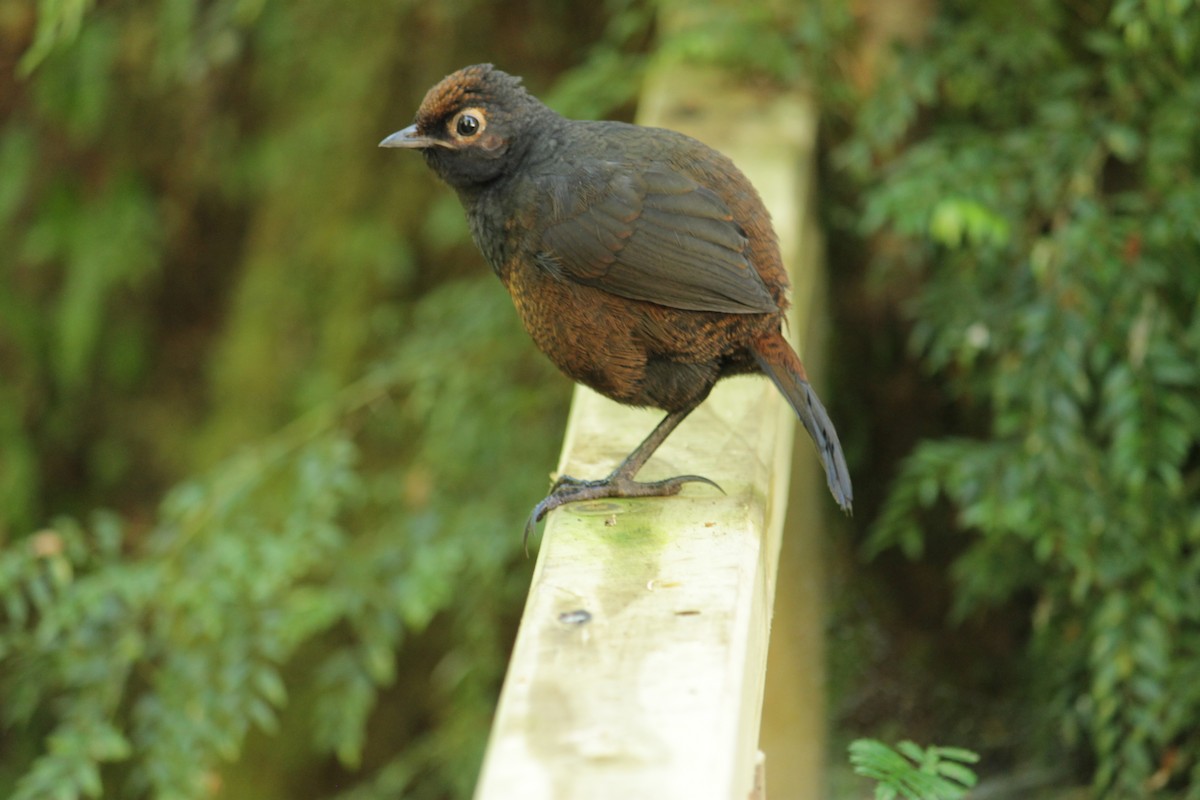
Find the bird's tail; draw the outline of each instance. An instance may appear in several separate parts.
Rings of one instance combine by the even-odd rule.
[[[834,426],[820,400],[808,381],[802,362],[780,333],[776,332],[753,342],[752,350],[758,364],[786,398],[797,414],[816,446],[825,468],[829,489],[841,508],[849,514],[852,504],[852,486],[844,455]]]

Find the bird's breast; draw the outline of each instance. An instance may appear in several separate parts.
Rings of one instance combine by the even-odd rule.
[[[517,244],[515,232],[519,226],[518,219],[501,213],[499,203],[475,202],[467,208],[468,227],[473,240],[493,271],[503,279],[506,265],[510,263],[513,252]]]

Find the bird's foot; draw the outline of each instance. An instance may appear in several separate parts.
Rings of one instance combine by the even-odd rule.
[[[524,539],[526,550],[529,537],[534,528],[550,511],[567,503],[612,498],[659,497],[677,495],[685,484],[695,482],[707,484],[724,493],[720,486],[710,479],[696,475],[684,475],[651,482],[639,482],[616,471],[602,480],[584,480],[565,475],[558,478],[547,496],[535,506],[525,526]]]

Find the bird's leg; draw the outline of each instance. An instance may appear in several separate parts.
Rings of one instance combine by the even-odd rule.
[[[684,484],[691,482],[706,483],[722,491],[720,486],[705,477],[694,475],[684,475],[651,482],[638,482],[633,479],[646,462],[669,435],[699,403],[681,410],[670,412],[640,444],[621,463],[609,476],[599,480],[584,480],[565,475],[558,478],[552,488],[550,494],[535,506],[526,524],[525,535],[526,543],[533,528],[550,511],[569,502],[610,498],[624,498],[674,495],[678,493]]]

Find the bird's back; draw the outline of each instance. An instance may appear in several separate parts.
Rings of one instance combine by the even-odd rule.
[[[613,121],[572,121],[567,122],[571,135],[565,143],[564,153],[569,155],[573,151],[603,153],[605,159],[624,164],[639,172],[668,167],[716,193],[731,212],[734,221],[744,232],[749,241],[749,259],[767,287],[780,310],[786,310],[789,281],[769,213],[754,186],[728,157],[698,140],[673,130]]]
[[[778,328],[786,300],[787,280],[767,213],[753,187],[727,158],[697,141],[676,132],[621,123],[564,120],[540,141],[511,181],[497,187],[505,202],[482,202],[479,211],[504,207],[508,217],[488,221],[480,245],[506,285],[525,325],[539,347],[569,376],[621,402],[673,410],[699,401],[721,376],[757,370],[748,342]],[[716,250],[740,261],[741,267],[709,266],[687,257],[695,238],[682,230],[645,230],[650,223],[641,205],[626,214],[612,187],[626,178],[673,190],[691,185],[710,198],[714,207],[707,208],[739,243],[736,252]],[[729,301],[700,291],[698,307],[689,308],[678,301],[703,272],[718,290],[731,288]],[[610,201],[616,205],[615,218],[588,216],[591,210]],[[630,228],[612,234],[611,226],[625,220]],[[611,256],[617,268],[592,261]],[[639,246],[639,237],[658,242]],[[733,311],[719,308],[727,301]]]

